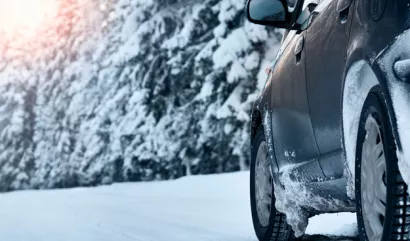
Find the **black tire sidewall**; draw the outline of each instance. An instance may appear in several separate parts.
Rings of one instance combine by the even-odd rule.
[[[361,241],[369,241],[366,234],[364,223],[364,218],[362,212],[361,187],[361,159],[363,146],[362,145],[366,135],[365,125],[367,118],[371,115],[377,120],[381,127],[381,133],[383,141],[386,164],[387,189],[386,210],[382,239],[383,240],[391,240],[391,236],[393,221],[393,206],[395,202],[394,187],[395,171],[397,167],[397,156],[392,127],[387,111],[387,107],[383,98],[383,94],[378,86],[371,90],[364,104],[360,119],[356,146],[355,183],[355,188],[356,206],[359,235]]]
[[[272,194],[271,207],[271,211],[269,219],[269,223],[267,227],[263,227],[260,223],[259,218],[257,212],[256,204],[255,185],[255,169],[257,153],[260,145],[265,139],[262,125],[257,130],[254,138],[252,142],[251,151],[250,175],[250,192],[251,210],[254,229],[258,239],[262,241],[270,239],[273,229],[275,213],[274,212],[275,200]],[[273,187],[272,192],[273,194]]]

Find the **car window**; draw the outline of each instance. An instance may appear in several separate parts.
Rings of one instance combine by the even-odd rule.
[[[324,0],[307,0],[304,2],[303,9],[305,9],[309,4],[314,3],[318,5]]]

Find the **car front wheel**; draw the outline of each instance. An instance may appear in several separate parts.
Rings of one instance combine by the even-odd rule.
[[[410,220],[410,199],[407,193],[408,186],[403,180],[398,167],[398,160],[396,152],[396,146],[389,117],[383,95],[378,86],[370,92],[365,102],[360,119],[356,152],[356,167],[355,190],[358,222],[360,238],[361,241],[379,241],[402,240],[409,240]]]

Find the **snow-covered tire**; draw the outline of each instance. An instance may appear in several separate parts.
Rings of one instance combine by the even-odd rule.
[[[250,182],[250,192],[251,208],[253,223],[256,235],[260,241],[287,241],[294,240],[294,233],[291,227],[287,224],[285,215],[278,212],[275,208],[274,187],[272,181],[272,176],[270,168],[270,161],[268,155],[268,151],[262,124],[257,130],[251,146]],[[266,195],[266,215],[260,213],[262,210],[261,205],[261,194]],[[261,188],[263,180],[268,180],[269,185],[265,185],[266,188]],[[266,175],[265,178],[261,178],[261,167],[265,168],[264,174]],[[267,190],[266,192],[262,192],[261,190]],[[259,180],[255,180],[258,176]],[[258,209],[258,204],[259,206],[259,212]]]
[[[375,86],[370,92],[364,104],[360,119],[357,141],[355,174],[356,172],[355,185],[356,206],[360,240],[363,241],[379,241],[402,240],[409,240],[410,222],[410,199],[407,193],[408,186],[403,180],[398,167],[398,160],[396,152],[396,145],[390,120],[384,98],[379,86]]]

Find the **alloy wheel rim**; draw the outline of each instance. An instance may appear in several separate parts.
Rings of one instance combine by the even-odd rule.
[[[386,174],[387,172],[383,141],[380,126],[373,116],[369,116],[366,121],[365,125],[366,135],[363,143],[361,165],[361,189],[362,211],[363,219],[366,233],[369,240],[374,241],[382,241],[384,222],[386,210],[387,189]]]
[[[264,140],[259,146],[256,158],[255,173],[255,189],[256,205],[257,213],[261,226],[266,227],[269,223],[270,214],[271,210],[272,188],[272,178],[270,168],[270,162],[268,158],[268,149],[267,144]]]

